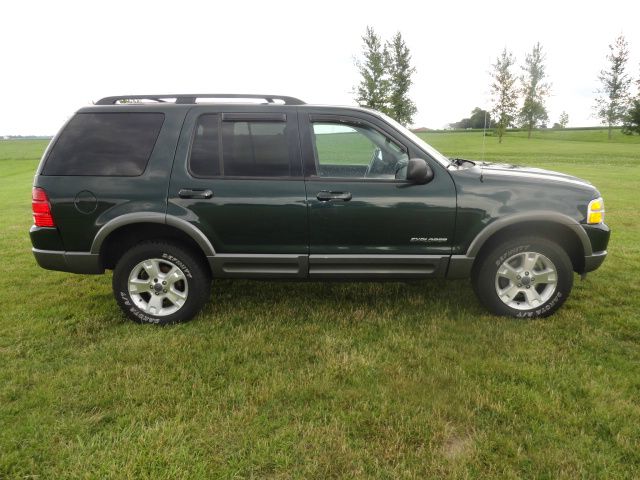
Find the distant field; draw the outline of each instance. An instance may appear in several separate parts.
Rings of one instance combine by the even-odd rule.
[[[640,220],[640,138],[617,135],[612,142],[603,141],[603,131],[538,131],[530,141],[523,132],[511,132],[500,146],[495,137],[486,137],[484,158],[556,169],[594,181],[606,199],[606,220],[613,229],[609,258],[600,270],[576,282],[571,298],[553,318],[536,321],[519,321],[489,316],[476,300],[467,281],[363,284],[214,281],[211,304],[192,323],[164,328],[143,327],[125,320],[112,300],[110,276],[77,276],[38,269],[29,251],[30,189],[35,168],[46,141],[0,141],[0,254],[4,261],[0,285],[0,478],[415,478],[640,478]],[[483,155],[481,132],[425,134],[425,139],[448,156],[478,159]]]
[[[606,140],[607,136],[606,130],[569,130],[543,130],[534,132],[531,139],[527,139],[527,132],[510,132],[503,139],[503,143],[499,145],[497,137],[487,136],[485,140],[485,159],[495,161],[509,161],[529,163],[534,162],[539,165],[559,163],[563,164],[600,165],[606,164],[614,166],[637,165],[639,160],[640,135],[628,136],[616,129],[614,137],[610,142]],[[418,135],[435,147],[448,155],[474,159],[482,159],[483,137],[482,132],[457,133],[422,133]]]

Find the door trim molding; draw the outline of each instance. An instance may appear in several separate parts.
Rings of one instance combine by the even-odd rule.
[[[444,277],[449,263],[450,255],[404,255],[382,254],[340,254],[336,255],[306,254],[218,254],[207,257],[214,278],[287,279],[359,279],[363,280],[412,279]]]
[[[309,275],[310,279],[319,278],[372,279],[395,279],[445,277],[450,255],[413,255],[391,254],[343,254],[333,255],[311,254],[309,258]]]
[[[214,278],[256,278],[261,279],[280,278],[303,279],[308,276],[308,255],[304,254],[218,254],[207,257]]]

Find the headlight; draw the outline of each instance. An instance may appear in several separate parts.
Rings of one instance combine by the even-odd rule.
[[[596,224],[603,223],[605,210],[604,206],[604,202],[601,197],[593,200],[589,202],[587,213],[587,224]]]

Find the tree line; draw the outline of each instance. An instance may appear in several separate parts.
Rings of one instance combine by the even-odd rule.
[[[538,42],[533,48],[532,52],[526,55],[519,86],[512,70],[515,60],[514,55],[505,48],[492,66],[491,77],[492,112],[495,117],[495,129],[500,142],[506,129],[513,126],[520,126],[527,129],[530,137],[532,129],[544,125],[548,118],[545,101],[549,94],[551,85],[547,83],[544,63],[545,57],[541,46]],[[624,36],[620,35],[609,47],[609,53],[606,58],[606,64],[597,77],[600,84],[595,101],[594,110],[595,117],[608,128],[608,138],[611,139],[613,128],[622,125],[622,131],[627,134],[640,133],[640,77],[636,82],[639,90],[634,98],[631,93],[632,80],[628,72],[629,46]],[[568,114],[564,111],[555,127],[564,127],[568,122]],[[522,95],[521,108],[517,111],[519,95]]]
[[[539,42],[525,56],[519,76],[514,71],[516,60],[513,54],[505,47],[491,66],[490,77],[491,108],[487,110],[477,107],[471,112],[471,116],[450,124],[451,128],[494,128],[500,143],[507,128],[518,127],[527,129],[529,139],[533,129],[547,126],[549,120],[546,101],[550,94],[552,85],[548,80],[545,62],[547,56]],[[354,92],[358,105],[378,110],[391,116],[404,125],[410,125],[417,110],[416,104],[410,98],[409,91],[416,71],[411,62],[411,53],[399,31],[385,43],[372,27],[367,27],[363,40],[362,56],[355,62],[360,74],[360,81]],[[594,114],[608,129],[608,135],[611,140],[613,127],[622,125],[622,131],[627,134],[640,133],[640,77],[635,82],[638,88],[634,97],[631,91],[633,81],[628,71],[629,47],[624,35],[620,35],[609,47],[610,51],[606,58],[606,65],[598,76],[600,87],[596,92]],[[570,118],[564,110],[552,128],[565,128]]]

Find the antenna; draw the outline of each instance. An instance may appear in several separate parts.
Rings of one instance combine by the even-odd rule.
[[[483,170],[485,154],[486,131],[487,125],[487,120],[488,112],[485,110],[484,120],[483,133],[482,147],[481,162],[481,166],[480,181],[483,182]]]
[[[482,154],[481,158],[483,163],[484,163],[485,149],[486,133],[487,123],[487,117],[488,113],[489,112],[485,111],[484,120],[483,134],[482,149]]]

